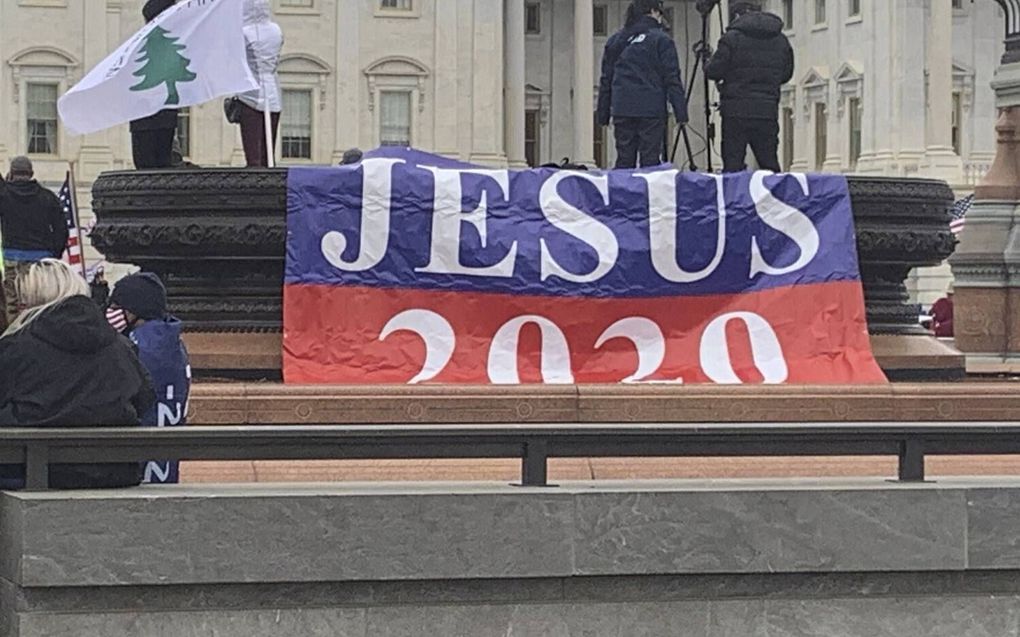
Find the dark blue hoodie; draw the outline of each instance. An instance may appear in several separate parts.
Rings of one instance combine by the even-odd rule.
[[[151,377],[157,401],[153,407],[143,414],[141,421],[142,426],[178,426],[186,424],[187,402],[190,389],[191,372],[186,349],[181,339],[181,322],[175,318],[169,317],[163,320],[155,320],[144,322],[129,333],[130,339],[137,345],[139,358]],[[144,464],[144,482],[159,483],[177,483],[179,479],[179,462],[174,460],[153,460]]]
[[[603,57],[598,103],[598,124],[607,125],[611,117],[642,118],[665,118],[667,102],[671,105],[678,122],[686,122],[688,118],[684,88],[682,82],[678,53],[675,44],[659,22],[650,16],[642,16],[632,25],[616,33],[607,41]]]

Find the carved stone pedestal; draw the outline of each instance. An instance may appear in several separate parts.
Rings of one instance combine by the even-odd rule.
[[[282,169],[204,169],[200,170],[112,172],[99,177],[93,185],[93,207],[99,220],[91,236],[94,246],[111,261],[137,264],[144,270],[157,273],[166,283],[171,309],[184,323],[186,339],[196,373],[215,376],[280,378],[283,269],[284,265],[286,198],[286,171]]]
[[[909,302],[905,281],[912,268],[940,265],[953,251],[956,241],[949,230],[947,212],[953,201],[953,192],[945,182],[936,180],[869,177],[852,177],[848,179],[855,220],[860,266],[873,351],[880,365],[891,380],[948,380],[962,378],[965,374],[963,356],[952,347],[936,339],[919,325],[920,306]]]
[[[993,86],[997,90],[1000,112],[996,127],[998,137],[997,154],[989,173],[975,192],[975,203],[968,215],[960,245],[951,261],[956,281],[954,323],[957,346],[966,353],[968,371],[975,373],[1020,373],[1020,61],[1000,67]]]
[[[110,261],[132,263],[160,275],[166,281],[172,311],[184,321],[195,372],[209,376],[280,378],[282,295],[285,250],[286,170],[209,169],[192,171],[106,173],[96,180],[93,193],[98,223],[92,235],[94,244]],[[947,212],[953,193],[943,181],[851,177],[849,181],[858,233],[858,246],[869,322],[876,358],[892,380],[957,378],[963,375],[963,357],[918,327],[919,308],[909,303],[904,281],[912,268],[939,264],[952,252],[954,240],[948,228]]]

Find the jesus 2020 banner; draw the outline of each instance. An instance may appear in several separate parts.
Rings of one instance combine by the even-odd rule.
[[[292,168],[288,178],[288,227],[284,327],[284,372],[287,383],[810,383],[870,383],[886,381],[870,351],[847,184],[841,176],[757,173],[721,176],[686,173],[671,170],[583,172],[548,169],[513,171],[480,168],[409,150],[373,152],[359,165],[332,168]]]

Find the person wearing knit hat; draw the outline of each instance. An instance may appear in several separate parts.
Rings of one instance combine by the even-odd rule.
[[[181,338],[182,323],[167,312],[167,292],[159,277],[151,273],[139,273],[122,278],[115,286],[110,296],[107,319],[118,331],[122,331],[137,347],[139,358],[151,377],[156,391],[156,405],[142,416],[142,426],[178,426],[186,424],[187,401],[190,390],[191,372],[186,348]],[[154,460],[144,463],[144,483],[175,483],[179,481],[179,463],[175,460]]]
[[[160,279],[156,275],[149,273],[140,273],[125,277],[119,281],[110,298],[110,304],[124,310],[131,325],[138,320],[147,321],[164,319],[167,309],[167,300],[165,287]]]

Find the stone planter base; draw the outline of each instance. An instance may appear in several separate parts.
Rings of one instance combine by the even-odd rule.
[[[966,375],[964,355],[949,344],[927,335],[879,335],[871,335],[872,350],[878,363],[891,381],[916,380],[939,380],[943,381],[963,379]]]
[[[286,169],[220,169],[114,172],[102,174],[93,186],[93,206],[99,221],[91,236],[95,247],[112,262],[131,263],[161,276],[166,283],[171,309],[183,322],[197,375],[243,378],[280,378],[281,362],[282,296],[286,232]],[[918,306],[910,304],[904,282],[912,268],[937,265],[953,252],[956,240],[949,231],[947,211],[954,195],[945,181],[849,176],[848,181],[856,229],[859,260],[870,332],[876,337],[876,355],[889,376],[897,381],[957,378],[964,374],[963,360],[917,326]]]

